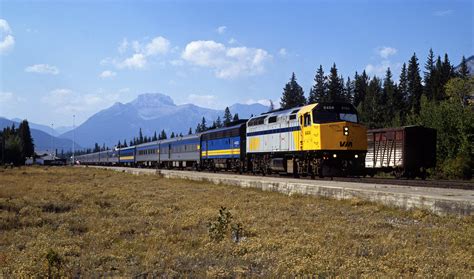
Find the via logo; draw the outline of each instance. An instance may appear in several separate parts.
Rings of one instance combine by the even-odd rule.
[[[352,147],[352,142],[350,141],[348,142],[344,141],[340,141],[340,147]]]

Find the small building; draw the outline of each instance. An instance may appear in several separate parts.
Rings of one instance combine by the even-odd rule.
[[[35,161],[35,164],[40,165],[50,165],[61,166],[66,165],[66,160],[50,154],[44,154],[38,156]]]

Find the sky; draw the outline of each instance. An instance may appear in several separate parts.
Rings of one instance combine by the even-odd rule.
[[[222,109],[235,103],[278,103],[284,86],[294,71],[307,96],[311,87],[316,70],[321,64],[327,73],[334,62],[344,78],[365,69],[369,75],[383,76],[388,66],[397,78],[401,67],[416,52],[422,67],[431,47],[438,56],[448,52],[452,64],[458,65],[463,55],[467,57],[473,55],[473,1],[212,1],[0,1],[0,116],[11,118],[24,118],[36,123],[58,126],[71,126],[74,114],[77,126],[95,113],[117,102],[129,102],[142,93],[156,92],[168,95],[178,104],[190,103],[209,108]]]

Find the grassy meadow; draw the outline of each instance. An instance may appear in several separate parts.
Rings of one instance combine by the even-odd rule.
[[[357,200],[338,201],[306,196],[287,196],[277,193],[181,180],[170,180],[152,176],[138,176],[91,168],[51,167],[26,167],[19,169],[0,169],[0,277],[82,277],[152,275],[176,277],[184,275],[195,277],[270,277],[308,275],[327,277],[341,276],[398,277],[474,277],[474,217],[436,216],[424,211],[403,211]],[[226,208],[218,219],[221,206]]]

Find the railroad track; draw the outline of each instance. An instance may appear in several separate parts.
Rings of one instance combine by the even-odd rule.
[[[467,181],[453,180],[433,180],[429,179],[425,180],[415,179],[399,179],[393,178],[371,177],[326,177],[322,178],[316,177],[312,179],[308,176],[304,176],[297,179],[310,180],[328,180],[345,182],[364,183],[368,183],[379,184],[408,186],[417,187],[421,187],[442,188],[451,189],[474,190],[474,180]],[[270,174],[269,177],[289,177],[293,178],[290,174]],[[235,174],[235,172],[225,171],[218,172],[219,173],[231,173]],[[213,173],[212,171],[199,171],[204,172]],[[260,174],[256,174],[255,176],[260,176]],[[189,170],[181,170],[184,171],[191,171]],[[253,175],[248,173],[247,175]]]

